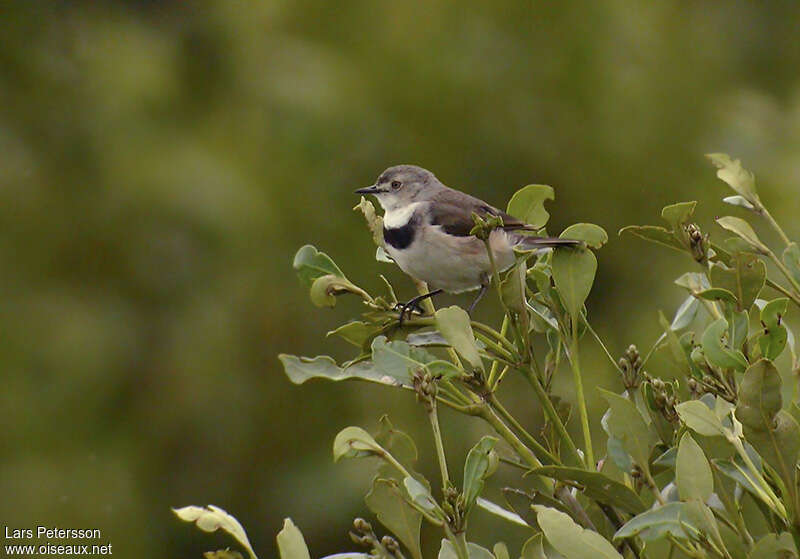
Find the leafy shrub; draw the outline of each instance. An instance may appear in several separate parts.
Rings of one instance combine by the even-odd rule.
[[[417,451],[412,440],[383,417],[380,431],[373,435],[354,425],[339,432],[333,444],[334,460],[376,457],[379,464],[365,503],[389,534],[379,538],[371,524],[356,518],[350,537],[363,551],[334,557],[421,558],[420,529],[423,521],[442,531],[440,559],[508,559],[512,553],[499,541],[490,550],[467,540],[470,513],[477,507],[530,530],[531,536],[521,551],[522,558],[702,557],[728,559],[796,557],[800,530],[798,471],[800,407],[783,403],[780,366],[795,377],[800,369],[793,335],[783,320],[791,305],[800,306],[800,247],[786,236],[759,199],[752,174],[725,154],[708,156],[719,169],[717,175],[737,193],[723,200],[762,218],[777,232],[784,246],[778,250],[761,241],[747,220],[728,216],[716,221],[731,236],[718,242],[692,222],[696,202],[682,202],[662,209],[664,225],[629,226],[620,231],[689,254],[696,267],[675,280],[689,295],[670,320],[660,315],[663,334],[643,356],[634,345],[617,361],[605,350],[626,391],[620,394],[599,388],[609,407],[600,420],[607,437],[606,454],[597,461],[591,438],[579,356],[582,340],[603,344],[589,323],[584,303],[592,288],[597,264],[594,252],[607,242],[606,232],[594,224],[575,224],[561,236],[583,240],[586,246],[543,253],[519,253],[514,267],[502,273],[494,270],[493,285],[505,316],[499,329],[473,320],[459,306],[435,310],[428,300],[426,311],[398,324],[397,299],[389,282],[383,295],[371,295],[351,282],[327,255],[308,245],[298,250],[293,266],[317,306],[335,306],[337,296],[348,292],[362,298],[366,310],[360,320],[348,322],[332,332],[357,348],[353,359],[340,365],[329,357],[279,356],[290,380],[299,385],[310,379],[360,380],[414,393],[429,418],[441,477],[431,482],[413,469]],[[497,435],[480,438],[464,459],[463,487],[456,486],[449,475],[456,460],[445,455],[437,410],[441,405],[485,421]],[[507,375],[524,375],[547,421],[540,437],[529,433],[501,402],[500,382]],[[255,558],[241,525],[219,508],[186,507],[175,512],[206,530],[225,529]],[[551,188],[531,184],[513,195],[508,212],[545,226],[548,216],[542,204],[553,197]],[[506,504],[489,502],[480,495],[499,464],[520,471],[519,486],[503,488]],[[282,559],[302,559],[310,557],[301,533],[288,519],[277,540]],[[573,374],[577,414],[552,389],[552,379],[566,363]],[[668,382],[644,372],[653,352],[664,349],[671,357],[677,376]],[[382,224],[371,203],[363,199],[357,207],[365,216],[380,250]],[[575,416],[581,425],[582,441],[573,440],[565,426]],[[482,238],[498,223],[476,219],[475,234]],[[544,340],[549,351],[543,356],[534,349],[534,340]],[[240,553],[224,550],[208,557],[240,557]]]

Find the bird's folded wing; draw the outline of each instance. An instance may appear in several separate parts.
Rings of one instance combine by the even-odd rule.
[[[503,228],[507,230],[533,230],[532,227],[498,209],[483,203],[476,199],[476,201],[469,200],[463,204],[453,204],[445,202],[435,202],[430,205],[431,224],[441,226],[446,233],[455,236],[470,236],[470,232],[475,225],[472,216],[473,212],[483,218],[487,218],[491,216],[500,216],[503,220]]]

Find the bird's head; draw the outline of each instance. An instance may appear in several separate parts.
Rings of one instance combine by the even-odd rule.
[[[397,165],[387,169],[379,176],[374,185],[356,190],[356,194],[370,194],[375,195],[378,201],[385,210],[389,211],[402,208],[415,202],[426,200],[431,193],[435,191],[440,184],[433,173],[423,168],[413,165]]]

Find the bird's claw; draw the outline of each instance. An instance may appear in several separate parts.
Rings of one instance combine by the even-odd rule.
[[[398,302],[394,309],[399,312],[398,327],[402,327],[406,316],[411,319],[411,314],[415,311],[420,314],[424,314],[424,311],[420,304],[420,301],[415,298],[405,303]]]

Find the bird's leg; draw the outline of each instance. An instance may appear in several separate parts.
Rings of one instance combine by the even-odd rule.
[[[475,308],[486,292],[489,286],[488,277],[481,284],[479,291],[476,297],[470,305],[467,312],[471,316]]]
[[[396,308],[400,311],[399,322],[398,326],[402,327],[406,313],[410,315],[413,310],[416,310],[423,314],[424,312],[420,305],[420,302],[426,299],[431,298],[443,292],[443,289],[437,289],[415,297],[403,304],[397,303]]]

